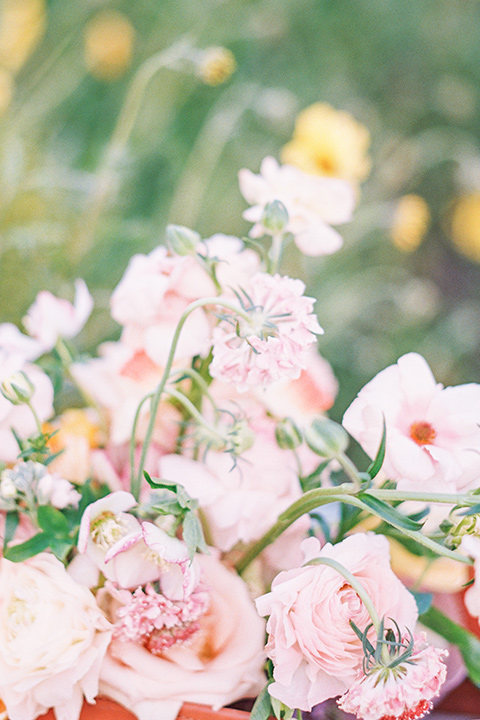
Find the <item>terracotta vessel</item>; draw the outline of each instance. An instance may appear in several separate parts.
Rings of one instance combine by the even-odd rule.
[[[136,720],[136,716],[122,706],[107,698],[99,697],[94,705],[85,704],[82,710],[80,720]],[[185,703],[182,707],[178,716],[177,720],[248,720],[249,713],[238,710],[225,708],[218,711],[213,711],[210,707],[189,703]],[[56,720],[53,711],[49,711],[47,714],[42,716],[42,720]]]

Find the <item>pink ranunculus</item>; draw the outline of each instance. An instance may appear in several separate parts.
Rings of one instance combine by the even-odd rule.
[[[400,489],[430,490],[450,492],[459,492],[480,486],[480,384],[469,384],[446,388],[436,382],[425,359],[414,352],[400,358],[397,363],[383,370],[363,388],[344,415],[343,425],[370,456],[374,457],[380,444],[384,418],[386,426],[386,450],[383,470],[390,479],[396,480]]]
[[[252,277],[248,286],[243,289],[242,309],[249,317],[236,316],[232,311],[228,311],[213,332],[213,359],[209,367],[212,377],[234,384],[242,392],[252,386],[263,386],[284,378],[297,379],[307,363],[306,356],[310,348],[316,341],[316,334],[324,333],[313,311],[314,300],[303,295],[305,287],[302,281],[283,276],[258,273]]]
[[[64,299],[57,298],[51,293],[47,291],[40,292],[23,321],[27,332],[40,343],[44,352],[51,350],[55,345],[59,338],[71,338],[77,335],[86,323],[93,309],[93,300],[84,281],[78,278],[75,283],[75,299],[73,304]]]
[[[174,645],[159,655],[152,654],[141,644],[114,639],[102,668],[101,691],[132,710],[140,720],[149,720],[153,717],[174,720],[183,702],[197,702],[218,708],[243,697],[256,696],[266,682],[261,668],[263,664],[264,623],[257,615],[245,585],[241,578],[226,569],[214,556],[198,556],[204,584],[209,595],[209,610],[199,619],[200,629],[187,644]]]
[[[74,581],[67,573],[63,565],[52,555],[42,553],[22,563],[14,563],[0,558],[0,694],[11,720],[34,720],[50,708],[54,709],[57,720],[78,720],[84,699],[92,704],[98,692],[98,681],[101,665],[111,637],[111,626],[98,607],[91,592]]]
[[[18,353],[8,352],[0,346],[0,384],[8,379],[15,373],[24,371],[35,388],[31,399],[31,403],[40,421],[46,421],[53,413],[53,386],[47,375],[39,367],[24,361],[24,356]],[[25,439],[39,431],[32,410],[25,405],[13,405],[0,393],[0,460],[9,463],[14,462],[20,451],[12,431],[13,428],[21,439]]]
[[[292,233],[299,249],[305,254],[311,256],[327,255],[337,251],[344,244],[341,236],[331,225],[343,224],[351,219],[356,200],[355,191],[352,185],[344,180],[310,175],[295,167],[288,165],[280,166],[273,157],[267,157],[262,161],[260,174],[257,175],[246,169],[241,170],[239,174],[240,189],[244,197],[252,205],[242,216],[255,224],[249,234],[253,237],[259,237],[265,233],[261,221],[266,203],[279,200],[286,208],[289,218],[286,230]]]
[[[269,686],[269,693],[290,707],[308,711],[316,704],[346,691],[354,681],[361,667],[363,655],[362,644],[349,624],[352,620],[363,632],[372,620],[356,592],[338,571],[325,565],[310,565],[280,573],[273,582],[271,592],[257,599],[256,603],[260,616],[270,616],[267,623],[268,641],[266,649],[274,664],[274,683]],[[349,570],[364,587],[380,617],[385,617],[386,627],[394,619],[402,629],[414,627],[417,617],[417,607],[413,597],[390,569],[388,542],[383,536],[358,533],[333,546],[327,543],[321,550],[317,538],[310,538],[303,542],[306,562],[316,558],[332,558]]]
[[[197,261],[191,256],[170,256],[165,247],[160,246],[147,255],[136,255],[132,258],[122,279],[112,295],[111,302],[112,317],[123,326],[122,342],[137,352],[144,351],[157,366],[165,364],[176,327],[184,310],[193,301],[201,297],[215,295],[216,291],[213,282]],[[187,320],[180,336],[175,355],[176,360],[181,361],[209,351],[211,325],[203,309],[198,309]]]

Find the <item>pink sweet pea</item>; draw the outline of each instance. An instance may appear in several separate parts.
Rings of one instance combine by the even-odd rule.
[[[480,385],[470,384],[445,388],[436,382],[425,360],[414,352],[400,358],[397,363],[382,371],[362,389],[344,415],[343,425],[372,458],[377,452],[382,434],[383,418],[386,424],[386,451],[383,469],[388,478],[398,481],[398,488],[456,492],[480,486]]]
[[[23,322],[28,333],[40,343],[43,352],[47,352],[54,347],[59,338],[71,338],[77,335],[83,327],[90,315],[93,308],[93,300],[84,281],[78,278],[75,283],[75,299],[73,305],[66,300],[58,298],[46,290],[39,293],[34,303],[30,308]]]
[[[338,571],[325,565],[310,565],[280,573],[273,582],[271,592],[255,600],[261,616],[269,615],[267,630],[269,636],[266,650],[274,665],[274,683],[269,686],[270,694],[290,707],[308,711],[316,704],[346,691],[358,675],[362,665],[363,653],[362,644],[349,624],[352,620],[363,632],[372,620],[356,592]],[[364,587],[380,617],[385,616],[387,626],[392,618],[402,627],[414,627],[417,617],[417,607],[413,597],[390,569],[388,541],[382,536],[358,533],[333,546],[327,543],[320,551],[320,544],[316,538],[310,538],[302,543],[306,562],[316,558],[332,558],[349,570]]]
[[[310,175],[295,167],[288,165],[280,166],[273,157],[267,157],[262,161],[260,174],[257,175],[246,169],[241,170],[239,174],[240,190],[247,201],[252,205],[242,216],[255,224],[249,234],[253,237],[259,237],[265,233],[261,220],[266,204],[278,199],[285,207],[290,217],[285,230],[291,232],[299,249],[305,254],[311,256],[327,255],[335,252],[344,244],[341,235],[330,226],[340,224],[350,221],[355,204],[355,192],[352,185],[344,180]]]

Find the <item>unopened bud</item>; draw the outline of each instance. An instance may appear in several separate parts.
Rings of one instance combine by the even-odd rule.
[[[21,405],[27,403],[31,400],[35,387],[24,371],[20,371],[15,373],[5,380],[3,382],[0,387],[1,394],[14,405]]]
[[[263,228],[270,233],[275,235],[281,233],[287,225],[289,218],[288,212],[284,204],[278,200],[273,200],[265,205],[261,221]]]
[[[306,441],[311,450],[323,457],[334,457],[345,451],[348,445],[348,435],[342,426],[335,422],[325,417],[316,417],[313,421],[310,427],[304,433]]]
[[[457,549],[460,545],[463,538],[468,535],[480,536],[480,518],[478,514],[461,515],[459,511],[450,512],[449,518],[441,523],[440,527],[446,535],[445,540],[445,544],[450,548]]]
[[[11,471],[4,471],[0,477],[0,498],[6,500],[10,500],[16,498],[17,494],[17,489],[15,484],[11,476]]]
[[[209,47],[200,53],[197,65],[196,72],[199,78],[206,84],[214,86],[219,85],[227,81],[236,69],[236,62],[233,53],[225,47]]]
[[[276,425],[275,431],[275,435],[277,443],[281,449],[288,449],[292,450],[297,448],[303,441],[302,433],[294,422],[289,418],[285,418]]]
[[[173,253],[182,256],[194,255],[198,244],[201,240],[201,236],[196,232],[186,227],[172,224],[167,226],[166,231],[166,237],[168,245]]]
[[[232,429],[228,433],[229,444],[234,455],[239,455],[252,447],[255,441],[255,434],[249,426],[246,420],[237,420],[234,424]]]

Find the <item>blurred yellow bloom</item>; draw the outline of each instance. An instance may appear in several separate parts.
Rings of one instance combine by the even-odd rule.
[[[84,40],[85,64],[94,77],[100,80],[109,81],[119,78],[125,71],[131,62],[133,51],[135,31],[132,25],[126,16],[116,11],[108,10],[97,13],[86,26]]]
[[[44,0],[2,0],[0,4],[0,64],[13,72],[18,71],[23,65],[35,48],[42,36],[46,25],[46,10]]]
[[[196,72],[198,77],[206,84],[214,86],[221,84],[227,81],[236,69],[236,62],[233,53],[225,47],[210,47],[201,52],[197,64]]]
[[[295,166],[306,172],[341,178],[355,183],[364,180],[371,168],[371,161],[367,154],[370,143],[370,135],[367,129],[356,121],[352,115],[346,112],[337,110],[325,103],[315,103],[301,112],[297,118],[292,140],[282,148],[282,161]]]
[[[105,439],[102,432],[95,412],[91,410],[79,409],[69,409],[61,415],[59,419],[53,424],[44,424],[44,432],[56,432],[49,441],[49,447],[53,454],[61,453],[51,464],[50,468],[69,481],[84,482],[91,473],[91,450],[100,446],[104,443]]]
[[[391,230],[391,237],[394,245],[399,249],[406,252],[413,252],[421,243],[430,225],[431,219],[429,208],[425,200],[420,196],[412,194],[408,194],[400,198],[395,210],[392,221]]]
[[[8,69],[0,67],[0,115],[3,114],[10,104],[13,93],[14,87],[14,81],[12,73]]]
[[[447,593],[460,591],[469,580],[469,566],[448,558],[440,557],[432,561],[426,557],[414,555],[405,549],[403,545],[390,538],[391,564],[394,573],[410,585],[419,586],[422,591]]]
[[[472,261],[480,262],[480,192],[476,192],[464,196],[457,201],[454,206],[451,224],[451,238],[457,250]]]

